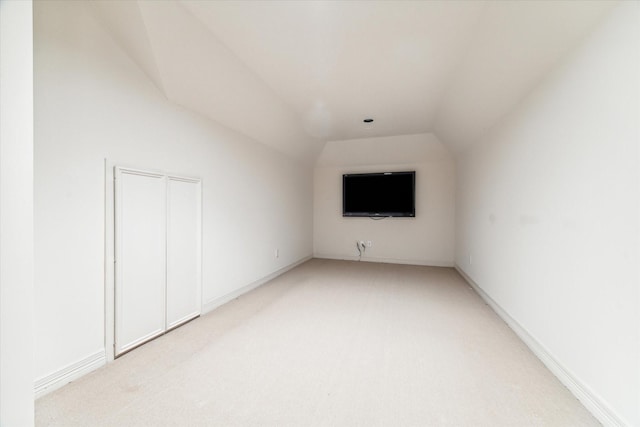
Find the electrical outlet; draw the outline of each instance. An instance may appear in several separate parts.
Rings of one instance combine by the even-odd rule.
[[[275,258],[279,258],[279,248],[276,248],[274,252],[274,254]]]
[[[372,242],[373,241],[370,240],[366,241],[366,246],[369,248],[373,247],[372,246]]]
[[[472,257],[470,253],[468,259],[469,265],[472,265]]]

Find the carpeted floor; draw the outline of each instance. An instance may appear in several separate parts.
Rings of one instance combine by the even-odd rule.
[[[508,426],[592,426],[600,424],[543,365],[453,269],[313,259],[265,285],[176,330],[125,355],[118,360],[36,401],[36,426]]]

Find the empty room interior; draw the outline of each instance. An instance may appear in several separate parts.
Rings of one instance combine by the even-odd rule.
[[[0,425],[439,426],[640,426],[640,1],[35,1],[0,0]]]

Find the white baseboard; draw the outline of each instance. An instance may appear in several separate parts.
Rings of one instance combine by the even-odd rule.
[[[455,264],[451,261],[415,260],[417,259],[401,259],[374,257],[365,255],[360,260],[358,256],[339,255],[314,254],[314,258],[340,260],[357,261],[379,263],[401,264],[408,265],[430,266],[437,267],[454,267]]]
[[[62,369],[36,380],[34,386],[34,393],[36,399],[69,383],[106,364],[106,359],[105,350],[103,349],[83,359],[69,365]]]
[[[260,286],[290,270],[311,259],[313,256],[309,256],[303,258],[268,275],[260,279],[250,283],[249,284],[229,293],[215,298],[208,301],[203,304],[201,313],[203,315],[232,300]]]
[[[543,363],[574,395],[605,427],[626,427],[631,425],[623,420],[615,412],[600,396],[587,386],[566,368],[535,338],[521,325],[514,319],[473,280],[464,271],[457,263],[454,267],[478,294],[507,324],[516,334]]]

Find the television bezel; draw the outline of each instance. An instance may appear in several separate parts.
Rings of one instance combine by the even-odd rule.
[[[342,191],[342,217],[377,218],[416,218],[416,170],[413,171],[403,171],[381,172],[359,173],[347,173],[343,174]],[[346,181],[348,177],[359,176],[359,177],[370,176],[387,176],[390,175],[412,175],[412,187],[413,207],[412,211],[404,212],[346,212]]]

